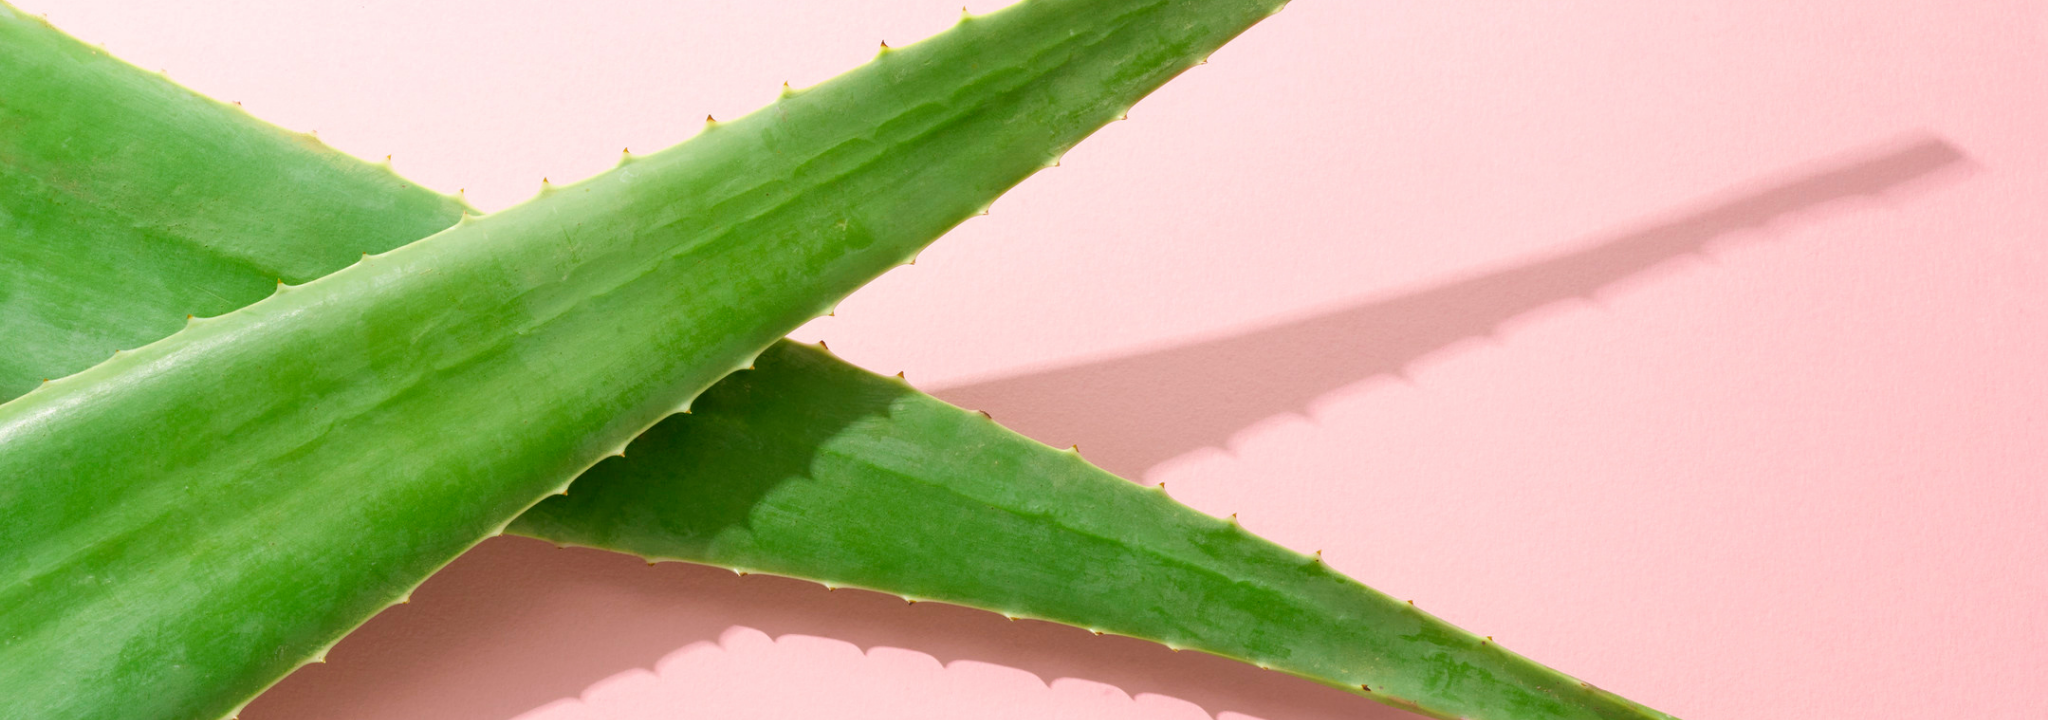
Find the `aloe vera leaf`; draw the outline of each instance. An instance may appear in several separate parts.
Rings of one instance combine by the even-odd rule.
[[[605,461],[572,488],[573,498],[550,499],[509,529],[549,540],[775,573],[1047,619],[1214,652],[1359,692],[1384,702],[1443,715],[1543,717],[1559,712],[1507,712],[1546,688],[1569,688],[1573,681],[1530,664],[1369,590],[1330,575],[1320,564],[1239,532],[1225,539],[1242,552],[1235,563],[1197,558],[1189,565],[1156,567],[1218,524],[1207,518],[922,394],[840,363],[828,354],[782,342],[760,359],[761,373],[734,375],[711,389],[691,416],[669,418],[634,443],[630,457]],[[292,210],[341,217],[348,207],[387,206],[424,224],[454,218],[454,207],[409,183],[386,183],[385,171],[323,149],[120,63],[105,61],[95,67],[120,82],[68,84],[51,102],[110,108],[96,128],[171,123],[174,137],[233,138],[211,146],[257,148],[239,153],[197,152],[198,143],[157,142],[151,151],[180,158],[181,174],[107,172],[120,164],[77,154],[55,159],[14,151],[0,172],[18,176],[0,194],[0,206],[40,220],[15,243],[45,242],[61,233],[126,240],[127,217],[153,214],[162,225],[178,226],[195,207],[248,220],[213,227],[251,244],[314,243],[294,255],[354,244],[379,249],[397,245],[406,223],[366,223],[348,233],[326,224],[324,236],[264,238],[262,211],[276,195],[233,190],[208,194],[203,204],[156,205],[189,176],[208,177],[247,162],[313,181],[367,175],[372,183],[317,182],[323,193],[293,195]],[[1510,664],[1504,675],[1524,683],[1476,682],[1412,690],[1423,664],[1396,663],[1401,653],[1368,648],[1416,649],[1416,642],[1377,625],[1343,623],[1360,609],[1399,616],[1398,627],[1430,626],[1466,646],[1421,649],[1480,667]],[[125,193],[90,208],[19,190],[48,187],[38,174],[92,163],[103,171],[68,176],[73,195],[92,182]],[[1013,509],[971,502],[1051,477],[1065,492],[1032,498],[1045,510],[1021,526]],[[878,460],[867,447],[878,442],[947,461],[918,467],[939,471],[873,477]],[[46,113],[1,139],[35,151],[34,134],[62,137],[83,129],[56,123],[85,113]],[[1188,596],[1257,600],[1259,613],[1205,614]],[[108,326],[142,313],[177,317],[161,307],[132,303],[96,307]],[[1627,713],[1628,703],[1590,690],[1585,715]],[[39,283],[72,268],[31,258],[16,269]],[[83,47],[49,30],[39,51]],[[1099,509],[1134,503],[1141,511],[1122,520]],[[933,552],[957,547],[960,537],[974,538],[971,554]],[[28,336],[44,343],[73,338],[61,331]],[[863,543],[838,542],[849,529],[869,535]],[[1252,579],[1264,579],[1263,597],[1245,593]],[[889,492],[846,500],[856,487]],[[81,284],[104,291],[107,286],[88,273]],[[1076,534],[1089,521],[1105,533]],[[902,517],[936,511],[933,521]]]
[[[732,376],[700,397],[692,414],[664,422],[585,474],[566,496],[549,498],[516,520],[507,531],[549,541],[815,580],[831,586],[858,587],[1084,627],[1217,654],[1346,689],[1397,707],[1443,718],[1665,718],[1669,717],[1524,658],[1335,572],[1324,563],[1251,535],[1232,519],[1217,519],[1176,503],[1159,487],[1140,486],[1096,468],[1072,450],[1056,450],[1002,428],[984,415],[949,405],[896,379],[877,376],[837,360],[818,347],[783,341],[762,354],[753,371]]]
[[[381,253],[453,225],[466,206],[399,178],[386,167],[366,164],[303,135],[288,133],[108,56],[0,3],[0,219],[0,401],[15,398],[49,379],[72,375],[120,351],[139,347],[183,329],[187,315],[217,316],[268,297],[279,281],[302,284],[352,264],[364,253]]]
[[[1036,0],[973,20],[735,122],[709,127],[699,138],[496,215],[467,223],[269,297],[0,404],[0,536],[11,539],[0,564],[0,695],[31,717],[207,717],[227,713],[524,510],[739,366],[785,332],[967,217],[1156,87],[1279,6],[1269,1]]]

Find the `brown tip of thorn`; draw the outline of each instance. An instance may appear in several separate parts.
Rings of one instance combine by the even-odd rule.
[[[992,420],[992,416],[986,411],[977,410],[976,412],[980,413],[986,419]]]
[[[1359,686],[1363,692],[1371,692],[1371,688],[1366,684],[1362,684]]]
[[[707,124],[712,124],[716,123],[715,118],[708,113],[705,120]]]
[[[899,371],[895,376],[900,380],[907,379],[904,371]]]
[[[820,340],[817,344],[822,349],[829,351],[829,347],[824,340]]]

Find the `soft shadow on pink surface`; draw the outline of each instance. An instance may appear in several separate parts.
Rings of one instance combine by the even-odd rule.
[[[1400,718],[1408,714],[1307,681],[1194,652],[1177,653],[1150,643],[932,603],[908,606],[893,596],[849,590],[831,591],[812,583],[675,563],[650,567],[636,558],[587,550],[559,550],[539,541],[505,538],[484,543],[416,591],[413,604],[388,610],[333,649],[326,665],[306,667],[260,698],[241,715],[249,719],[428,717],[450,720],[504,720],[583,692],[600,681],[656,662],[696,643],[713,643],[734,626],[847,641],[864,649],[893,646],[928,654],[943,663],[969,660],[1026,671],[1045,681],[1074,677],[1111,685],[1132,696],[1148,693],[1190,701],[1209,714],[1233,712],[1268,718]],[[1232,433],[1274,414],[1298,410],[1324,393],[1378,374],[1399,373],[1406,365],[1558,301],[1584,297],[1678,257],[1699,253],[1716,238],[1845,198],[1897,194],[1913,181],[1968,164],[1963,152],[1940,138],[1915,137],[1851,155],[1798,175],[1732,193],[1701,208],[1596,240],[1583,249],[1388,299],[1373,301],[1241,335],[939,391],[955,404],[989,409],[1014,429],[1050,440],[1079,439],[1091,460],[1135,478],[1158,463],[1199,447],[1221,445]],[[1154,391],[1192,385],[1215,389],[1200,396]]]
[[[414,717],[444,720],[505,720],[562,698],[572,698],[600,680],[637,668],[651,668],[667,654],[695,643],[716,642],[733,625],[758,629],[772,636],[802,634],[847,641],[863,649],[892,646],[929,654],[943,663],[971,660],[1028,671],[1044,681],[1075,677],[1113,685],[1129,694],[1154,693],[1193,702],[1212,713],[1231,711],[1272,718],[1401,718],[1414,716],[1341,691],[1202,653],[1174,652],[1156,644],[1036,621],[1010,621],[999,615],[936,603],[907,604],[895,596],[852,590],[831,591],[814,583],[681,563],[648,564],[635,557],[584,549],[561,549],[532,539],[505,537],[485,542],[416,590],[412,603],[387,610],[330,651],[328,664],[305,667],[259,698],[240,715],[245,720],[306,720]]]
[[[1232,434],[1276,414],[1304,411],[1318,396],[1378,375],[1400,375],[1411,363],[1467,340],[1487,337],[1508,321],[1566,300],[1593,298],[1597,292],[1678,258],[1699,254],[1714,240],[1838,200],[1902,192],[1907,182],[1968,163],[1962,152],[1944,140],[1922,136],[1851,154],[1788,179],[1737,190],[1693,210],[1589,242],[1577,250],[1389,298],[1375,300],[1228,337],[938,390],[935,394],[956,405],[989,411],[1005,426],[1054,445],[1078,444],[1088,460],[1117,474],[1136,479],[1164,461],[1203,447],[1223,447]],[[1183,392],[1191,386],[1208,389],[1200,393]]]

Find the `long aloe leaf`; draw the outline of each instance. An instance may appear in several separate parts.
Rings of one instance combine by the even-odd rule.
[[[1142,487],[1092,466],[1076,452],[1056,450],[1003,429],[987,418],[838,361],[819,348],[783,341],[758,358],[755,371],[734,375],[701,397],[692,415],[663,423],[630,444],[626,457],[600,462],[563,497],[550,498],[516,520],[509,531],[551,541],[804,578],[1071,624],[1219,654],[1347,689],[1398,707],[1446,718],[1662,718],[1669,717],[1535,663],[1336,573],[1320,561],[1257,538],[1232,520],[1217,519],[1175,503],[1161,487]]]
[[[1033,0],[919,43],[668,151],[306,283],[115,358],[0,405],[0,536],[10,539],[0,565],[0,696],[31,717],[203,717],[227,713],[452,558],[594,463],[846,292],[909,255],[1276,6],[1254,1]]]

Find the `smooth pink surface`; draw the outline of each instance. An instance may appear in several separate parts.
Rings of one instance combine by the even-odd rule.
[[[1690,720],[2048,717],[2048,250],[2048,7],[2034,1],[1423,3],[1299,0],[938,244],[799,334],[1010,424],[1217,514],[1237,513],[1250,528],[1557,668]],[[1189,652],[891,597],[504,539],[487,544],[251,707],[244,718],[440,718],[452,720],[729,717],[1397,718],[1403,714],[1318,686]],[[958,2],[615,2],[121,3],[19,0],[75,34],[274,122],[321,137],[491,210],[610,166],[622,146],[649,151],[689,137],[705,114],[734,117],[770,100],[784,80],[808,85],[952,23]]]

